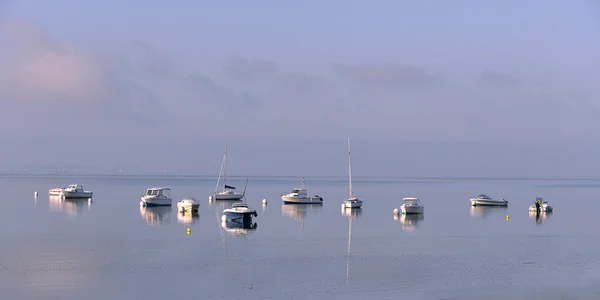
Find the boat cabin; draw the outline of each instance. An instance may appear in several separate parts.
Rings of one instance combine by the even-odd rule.
[[[82,184],[72,184],[70,185],[63,189],[67,191],[72,191],[83,192],[84,190]]]
[[[232,203],[232,208],[248,208],[247,204],[245,203],[234,203],[233,205]]]
[[[405,198],[403,199],[403,203],[408,205],[409,206],[422,206],[420,202],[419,198],[415,198],[411,197],[409,198]]]
[[[477,198],[484,199],[490,199],[490,197],[485,194],[481,194],[477,196]]]
[[[171,197],[170,192],[170,188],[149,188],[151,189],[147,189],[146,196],[155,196],[159,197],[161,196],[169,198]]]
[[[306,188],[294,188],[291,192],[291,194],[298,194],[298,195],[302,194],[306,194],[307,192]]]

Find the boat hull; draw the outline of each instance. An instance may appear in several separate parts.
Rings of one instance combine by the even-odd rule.
[[[231,212],[227,211],[225,212],[224,213],[225,221],[228,222],[235,222],[245,224],[251,223],[253,218],[253,217],[257,215],[256,212],[243,212],[245,213],[237,212]]]
[[[342,206],[346,208],[356,209],[362,207],[362,201],[360,200],[345,200]]]
[[[178,203],[177,206],[179,211],[181,211],[190,212],[188,211],[194,212],[198,211],[200,205],[198,204],[184,204]]]
[[[62,191],[62,195],[66,198],[72,198],[70,199],[79,198],[90,198],[93,196],[93,192],[83,191],[85,192],[67,191]]]
[[[472,207],[473,206],[507,206],[508,202],[509,201],[503,200],[496,200],[474,199],[470,199]]]
[[[154,206],[171,206],[172,204],[172,199],[168,198],[158,197],[147,197],[143,196],[142,198],[141,196],[141,203],[139,203],[143,206],[153,207]]]
[[[298,197],[282,196],[282,201],[283,199],[284,204],[323,204],[323,200],[322,197]]]
[[[407,207],[403,205],[401,208],[402,214],[423,214],[424,210],[424,207],[418,207],[414,206],[410,207]]]
[[[241,194],[217,194],[212,198],[215,200],[241,200],[243,197],[243,195]]]
[[[552,206],[548,205],[543,205],[541,206],[540,207],[540,212],[552,212],[553,210]],[[529,208],[529,211],[532,212],[536,212],[537,210],[535,205],[531,205]]]

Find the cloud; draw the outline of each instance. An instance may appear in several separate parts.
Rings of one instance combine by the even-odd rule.
[[[499,73],[487,70],[483,72],[476,81],[480,86],[492,88],[512,88],[521,86],[521,80],[510,75],[506,74]]]
[[[409,65],[390,64],[370,65],[351,66],[339,63],[332,63],[331,70],[343,80],[353,84],[360,84],[378,88],[393,88],[419,87],[432,85],[435,81],[433,76],[429,73],[421,68]]]
[[[552,139],[561,136],[583,136],[598,124],[589,114],[597,110],[589,91],[576,93],[540,84],[533,86],[513,75],[489,70],[482,72],[475,81],[457,82],[451,73],[443,77],[418,66],[393,64],[363,65],[331,63],[328,74],[315,75],[295,70],[285,70],[274,61],[253,59],[237,56],[226,59],[219,73],[208,74],[198,70],[187,70],[185,63],[167,55],[154,46],[141,41],[132,41],[130,49],[118,49],[121,53],[95,53],[54,38],[36,25],[23,20],[3,19],[0,29],[0,37],[11,42],[0,50],[0,62],[7,67],[0,69],[0,109],[18,112],[7,117],[15,124],[32,132],[52,133],[78,129],[92,135],[150,135],[160,133],[187,136],[270,137],[303,136],[330,138],[351,134],[377,139],[393,137],[397,139],[418,140],[526,140],[530,138]],[[32,115],[37,122],[22,120],[22,114]]]
[[[0,94],[9,99],[30,101],[55,99],[83,101],[103,88],[104,82],[103,74],[97,70],[92,59],[66,44],[57,42],[47,35],[38,27],[22,20],[4,19],[0,25],[0,29],[9,43],[6,47],[1,60],[5,67],[0,70]]]

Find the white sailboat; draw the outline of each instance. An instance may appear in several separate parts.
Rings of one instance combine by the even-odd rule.
[[[215,192],[210,200],[240,200],[244,197],[244,193],[240,193],[236,191],[234,186],[228,185],[226,180],[227,178],[226,174],[227,164],[227,145],[225,145],[225,150],[220,172],[216,187]],[[218,192],[221,175],[223,175],[223,188],[221,192]]]
[[[351,154],[350,139],[348,136],[348,156],[349,172],[348,170],[349,176],[349,198],[344,201],[342,205],[342,207],[349,208],[361,208],[363,201],[360,199],[354,196],[353,190],[352,187],[352,175],[351,158]]]

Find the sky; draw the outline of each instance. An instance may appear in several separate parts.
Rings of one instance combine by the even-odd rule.
[[[600,145],[600,91],[596,84],[600,81],[600,3],[596,1],[521,0],[491,1],[271,1],[136,1],[0,0],[0,152],[0,168],[49,167],[122,168],[140,171],[167,170],[218,173],[225,143],[229,149],[228,174],[345,176],[347,168],[346,138],[352,137],[354,176],[503,176],[598,177]]]

